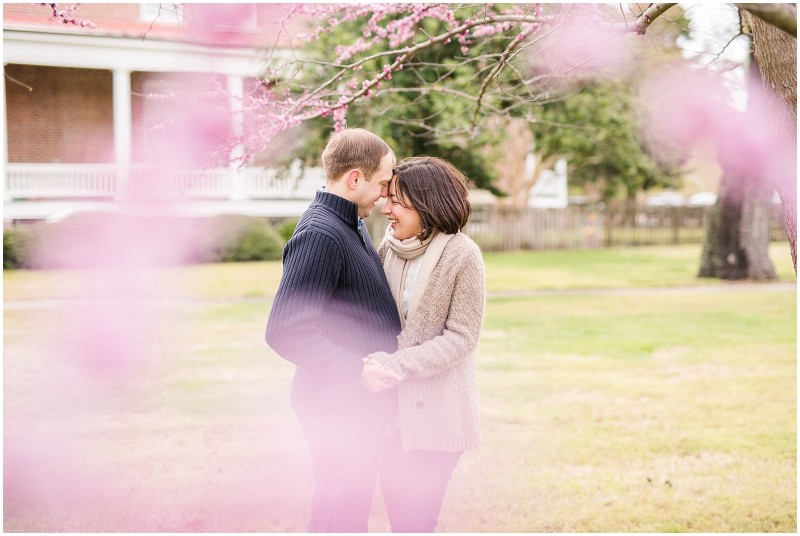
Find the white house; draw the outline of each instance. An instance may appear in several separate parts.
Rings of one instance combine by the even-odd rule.
[[[147,179],[154,163],[142,157],[152,125],[162,118],[165,105],[141,96],[193,79],[213,79],[230,93],[233,107],[265,65],[265,50],[279,44],[272,59],[280,57],[287,31],[300,31],[299,22],[287,28],[279,24],[288,7],[281,4],[187,4],[186,11],[176,14],[174,4],[82,4],[69,16],[92,21],[94,29],[62,23],[44,5],[4,3],[3,50],[4,77],[0,87],[2,93],[3,211],[5,221],[55,218],[70,212],[125,202]],[[300,214],[324,179],[319,169],[311,170],[301,177],[297,169],[285,177],[256,164],[241,171],[215,168],[176,182],[191,185],[178,208],[194,215],[209,215],[226,212],[279,217]],[[241,128],[241,117],[231,114],[231,129]]]

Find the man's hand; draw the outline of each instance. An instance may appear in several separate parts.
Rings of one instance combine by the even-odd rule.
[[[368,358],[364,358],[364,365],[361,376],[359,378],[359,384],[364,388],[371,393],[378,393],[392,388],[398,384],[403,378],[399,375],[387,369],[377,362]]]

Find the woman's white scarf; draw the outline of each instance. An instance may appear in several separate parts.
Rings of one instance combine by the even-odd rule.
[[[389,227],[384,239],[389,247],[384,260],[384,267],[391,290],[397,306],[402,326],[405,327],[406,320],[402,310],[402,298],[410,261],[424,254],[424,258],[415,284],[409,306],[407,318],[411,318],[416,309],[429,281],[430,277],[440,258],[446,245],[454,235],[439,232],[435,232],[424,241],[416,237],[401,240],[394,238],[393,229]]]

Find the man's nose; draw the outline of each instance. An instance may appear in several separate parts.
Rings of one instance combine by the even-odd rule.
[[[382,186],[381,188],[381,192],[380,196],[383,198],[387,198],[388,196],[388,186]]]

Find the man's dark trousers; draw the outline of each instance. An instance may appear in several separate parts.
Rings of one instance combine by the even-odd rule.
[[[384,420],[373,412],[365,412],[361,414],[340,414],[312,420],[304,419],[303,430],[311,451],[314,488],[308,532],[368,532],[368,521],[376,485],[378,468],[385,444],[386,425]]]

